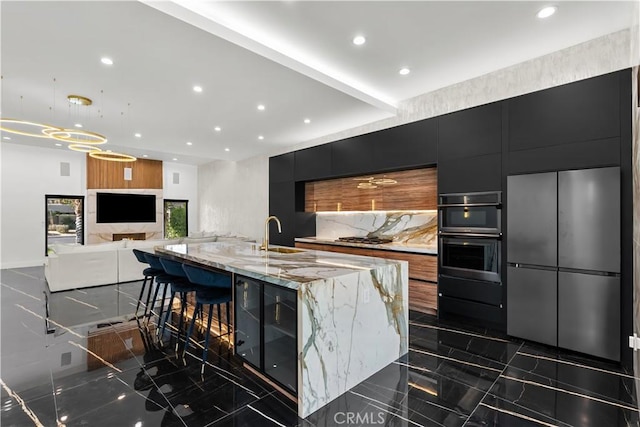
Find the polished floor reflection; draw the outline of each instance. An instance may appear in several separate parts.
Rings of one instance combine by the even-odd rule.
[[[200,376],[199,352],[193,350],[184,363],[174,352],[175,337],[167,332],[162,349],[157,347],[155,330],[134,317],[140,282],[48,294],[42,268],[1,270],[1,426],[16,426],[286,426],[637,426],[640,421],[633,374],[614,365],[459,325],[439,322],[431,316],[410,313],[410,352],[303,421],[297,417],[294,405],[241,367],[224,340],[212,339],[204,377]],[[372,343],[372,349],[385,343]]]

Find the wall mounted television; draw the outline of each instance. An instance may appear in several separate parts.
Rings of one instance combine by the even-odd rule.
[[[156,223],[156,196],[152,195],[113,193],[97,193],[97,203],[96,210],[97,214],[96,223]]]

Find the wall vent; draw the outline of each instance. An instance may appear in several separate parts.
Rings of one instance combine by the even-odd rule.
[[[180,174],[178,172],[174,172],[173,175],[173,184],[179,184],[180,178]]]
[[[70,176],[70,163],[68,162],[60,162],[60,176]]]

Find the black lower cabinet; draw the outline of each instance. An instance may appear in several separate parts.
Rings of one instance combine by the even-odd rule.
[[[439,275],[438,282],[438,318],[445,320],[454,320],[500,331],[506,331],[505,315],[502,302],[502,286],[498,283]]]
[[[281,386],[292,394],[297,395],[297,296],[295,291],[284,287],[241,276],[236,276],[234,305],[235,321],[235,353],[264,375]]]

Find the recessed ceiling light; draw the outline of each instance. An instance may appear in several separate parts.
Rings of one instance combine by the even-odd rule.
[[[61,147],[63,145],[60,143],[56,143],[55,146]]]
[[[259,135],[258,138],[259,140],[263,140],[264,138],[264,136],[263,135]]]
[[[82,124],[78,123],[77,123],[73,125],[77,128],[81,128],[83,127]]]
[[[364,36],[360,35],[353,37],[353,44],[358,45],[362,45],[366,42],[366,38]]]
[[[143,157],[146,158],[149,156],[147,154],[143,154],[142,158]]]
[[[231,150],[228,148],[223,149],[227,152],[228,152]]]
[[[537,16],[538,18],[542,19],[547,18],[553,15],[557,11],[557,7],[555,6],[548,6],[538,11]]]
[[[201,86],[197,86],[197,85],[193,87],[193,90],[196,92],[200,93],[204,90],[203,89]]]
[[[213,129],[217,132],[220,132],[221,131],[221,127],[217,126]]]
[[[106,57],[102,57],[101,60],[102,63],[106,65],[113,65],[113,60],[110,58]]]
[[[191,146],[194,144],[191,142],[186,142],[186,145]]]
[[[171,159],[174,161],[175,161],[179,160],[176,158]]]
[[[7,136],[3,136],[3,139],[6,140],[11,140],[11,138]]]
[[[310,119],[306,118],[305,120],[304,118],[304,123],[307,124],[308,124],[312,121]]]
[[[137,138],[141,138],[141,134],[140,133],[136,133],[133,135]]]
[[[406,68],[402,68],[399,70],[399,74],[402,75],[407,75],[411,72],[410,69],[405,67]]]
[[[265,106],[263,104],[259,104],[257,107],[258,110],[263,111],[265,110]]]

